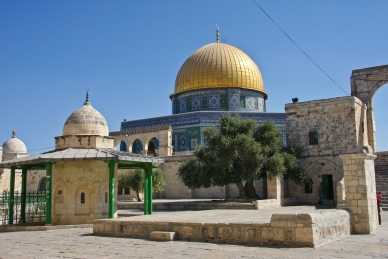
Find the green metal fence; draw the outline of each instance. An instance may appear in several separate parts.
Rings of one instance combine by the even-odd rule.
[[[26,193],[25,213],[25,223],[36,223],[39,222],[45,222],[46,214],[46,192],[34,191],[30,191]],[[0,225],[8,224],[9,206],[9,192],[3,192],[0,196]],[[21,222],[21,193],[16,191],[14,194],[14,203],[13,224],[24,223],[24,222]]]

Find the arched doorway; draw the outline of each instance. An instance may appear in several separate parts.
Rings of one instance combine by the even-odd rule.
[[[155,137],[151,139],[148,145],[148,150],[147,155],[150,156],[158,156],[159,142]]]
[[[38,191],[42,192],[46,192],[46,177],[43,177],[40,182],[39,186]]]

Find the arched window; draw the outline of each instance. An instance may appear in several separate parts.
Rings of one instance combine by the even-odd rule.
[[[109,202],[108,201],[108,194],[109,193],[105,192],[105,203]]]
[[[46,190],[46,177],[43,177],[39,185],[39,187],[38,191],[45,192]]]
[[[140,140],[138,138],[133,144],[132,149],[132,153],[141,154],[142,150],[143,150],[143,146]]]
[[[123,151],[127,152],[125,151],[127,151],[127,147],[125,142],[123,141],[121,141],[120,144],[120,149],[118,150]]]
[[[81,203],[85,203],[85,193],[82,192],[81,195]]]

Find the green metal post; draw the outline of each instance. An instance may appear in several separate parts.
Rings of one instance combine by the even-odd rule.
[[[27,170],[24,166],[24,168],[22,168],[22,177],[21,194],[21,214],[20,219],[21,223],[26,223],[25,211],[26,197],[26,188]]]
[[[46,163],[46,224],[51,224],[51,219],[52,215],[51,213],[52,209],[51,205],[52,195],[52,178],[51,180],[52,174],[52,163]]]
[[[9,195],[9,199],[8,224],[13,224],[14,210],[14,193],[15,175],[15,167],[12,166],[11,168],[10,177],[10,182]]]
[[[145,166],[144,171],[144,177],[145,175],[144,180],[145,178],[144,185],[145,183],[144,188],[144,215],[148,215],[149,214],[148,201],[149,197],[148,190],[148,184],[149,186],[147,175],[147,170]]]
[[[152,205],[152,166],[150,163],[148,166],[148,163],[145,167],[145,175],[146,173],[145,182],[145,189],[144,214],[147,215],[152,214],[153,210]]]
[[[109,161],[108,166],[109,164],[109,218],[114,218],[114,189],[115,181],[114,177],[115,161]]]

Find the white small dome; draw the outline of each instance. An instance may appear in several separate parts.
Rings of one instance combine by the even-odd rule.
[[[27,153],[27,149],[25,144],[19,139],[16,137],[16,133],[17,132],[13,131],[13,137],[4,142],[3,146],[2,144],[3,149],[3,153]]]
[[[90,135],[109,136],[109,131],[107,123],[104,117],[95,109],[91,105],[89,101],[88,96],[83,106],[77,110],[72,113],[67,119],[63,128],[63,136],[70,135]]]

